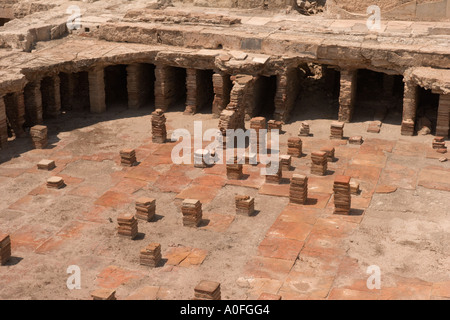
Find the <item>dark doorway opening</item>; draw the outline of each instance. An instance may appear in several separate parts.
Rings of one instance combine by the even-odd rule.
[[[105,68],[105,96],[106,104],[107,108],[116,107],[123,107],[128,105],[127,75],[126,65],[115,65],[113,66],[109,66]]]
[[[202,113],[212,113],[212,110],[214,98],[213,76],[214,72],[211,70],[198,70],[197,75],[198,79],[197,80],[197,85],[198,111]]]
[[[402,120],[403,92],[404,92],[403,77],[399,75],[392,75],[365,69],[360,69],[357,74],[356,95],[355,108],[353,117],[353,121],[359,122],[378,120],[387,123],[400,125]]]
[[[254,89],[254,111],[252,116],[261,116],[267,119],[272,119],[274,115],[275,109],[275,99],[277,88],[277,75],[268,77],[264,76],[258,76],[255,82]]]
[[[439,104],[440,94],[435,94],[430,90],[419,87],[418,100],[418,104],[416,116],[416,131],[420,134],[427,134],[436,132],[437,119],[437,115]]]

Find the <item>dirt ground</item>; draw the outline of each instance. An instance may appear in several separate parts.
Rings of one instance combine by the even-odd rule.
[[[0,267],[0,299],[90,299],[90,292],[98,288],[116,288],[118,299],[192,299],[196,283],[203,279],[220,281],[223,299],[255,299],[263,292],[278,294],[285,299],[446,299],[450,298],[449,222],[450,194],[450,164],[438,162],[439,155],[431,149],[432,136],[402,137],[398,123],[384,123],[380,134],[366,133],[367,122],[356,122],[345,125],[345,137],[361,135],[366,139],[362,146],[348,145],[346,140],[329,140],[329,127],[335,112],[334,107],[304,110],[307,99],[299,103],[292,122],[283,126],[281,153],[286,152],[287,138],[298,135],[300,120],[309,120],[313,136],[303,138],[305,156],[293,160],[294,170],[282,173],[285,180],[281,185],[267,185],[259,172],[260,166],[245,166],[246,179],[239,181],[228,181],[223,164],[204,169],[172,164],[170,156],[174,143],[158,145],[151,142],[151,109],[131,110],[116,107],[100,115],[67,112],[58,119],[47,121],[50,147],[34,151],[28,138],[16,139],[0,157],[0,230],[11,235],[13,257],[7,266]],[[157,218],[152,222],[139,221],[139,236],[134,241],[117,236],[117,216],[124,212],[134,212],[134,201],[142,196],[153,197],[157,203]],[[348,174],[361,185],[362,193],[352,197],[352,214],[348,216],[333,216],[332,183],[336,174]],[[218,121],[207,111],[188,117],[176,109],[167,112],[169,136],[177,128],[193,129],[193,121],[203,121],[204,130],[217,127]],[[310,176],[310,153],[325,145],[335,145],[337,161],[329,164],[329,173],[324,177]],[[295,172],[309,175],[309,203],[304,206],[288,204],[289,179]],[[198,198],[203,204],[203,223],[198,229],[183,227],[180,206],[183,198]],[[139,265],[139,251],[152,241],[162,244],[162,265],[154,269]],[[257,214],[251,217],[235,215],[235,194],[255,196]],[[372,264],[381,268],[382,290],[371,291],[365,285],[367,278],[366,270]],[[120,167],[119,151],[126,148],[135,148],[139,165],[132,168]],[[69,290],[66,286],[69,265],[81,267],[81,290]],[[64,177],[66,188],[50,191],[45,185],[46,179],[54,175]],[[57,168],[50,172],[37,170],[36,165],[42,159],[55,159]]]

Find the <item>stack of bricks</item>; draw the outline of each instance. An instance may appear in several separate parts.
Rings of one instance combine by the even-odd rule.
[[[185,199],[182,204],[181,211],[182,211],[183,219],[183,225],[189,227],[197,227],[199,226],[202,219],[202,205],[200,201],[195,199]]]
[[[350,138],[349,139],[349,144],[356,145],[361,145],[363,144],[363,140],[362,136],[354,136]]]
[[[231,180],[238,180],[242,178],[243,176],[243,164],[238,163],[238,161],[237,156],[234,156],[232,161],[231,162],[233,163],[228,163],[229,161],[227,160],[226,168],[227,172],[227,178]]]
[[[280,184],[282,177],[282,170],[281,165],[282,164],[273,162],[266,165],[266,180],[265,178],[266,183],[275,184]],[[275,168],[277,165],[279,169],[275,170]]]
[[[333,162],[335,158],[335,148],[330,146],[328,147],[324,147],[319,151],[322,151],[326,153],[328,163],[329,162]]]
[[[443,137],[438,137],[438,136],[434,138],[432,145],[433,149],[434,149],[441,153],[445,153],[447,152],[447,148],[445,144],[445,138]]]
[[[210,151],[206,149],[199,149],[194,152],[194,167],[199,168],[204,168],[208,167],[208,165],[206,161],[209,161],[211,154],[210,156]]]
[[[310,134],[310,127],[308,123],[306,122],[302,122],[301,125],[299,132],[299,136],[309,136]]]
[[[65,185],[63,178],[54,176],[55,177],[50,177],[47,181],[47,187],[53,189],[60,189],[64,187]]]
[[[344,125],[344,123],[342,122],[334,122],[331,124],[330,133],[330,138],[333,139],[343,139]]]
[[[161,249],[161,245],[157,243],[151,243],[145,248],[140,251],[140,265],[148,266],[153,268],[157,267],[160,262],[162,258]]]
[[[381,129],[382,123],[381,121],[374,121],[370,123],[368,127],[367,132],[372,133],[380,133]]]
[[[11,256],[11,245],[10,236],[6,234],[0,234],[0,264],[3,265],[4,265],[10,260]]]
[[[302,156],[302,142],[301,138],[297,137],[292,137],[288,139],[288,155],[299,158]]]
[[[311,173],[315,175],[324,176],[326,173],[328,168],[327,164],[328,162],[327,157],[327,153],[322,151],[317,151],[319,152],[312,152],[311,157],[312,162],[311,167]]]
[[[267,128],[270,133],[270,130],[279,130],[281,133],[282,129],[282,122],[280,121],[273,120],[269,120],[267,124]]]
[[[250,216],[254,213],[254,205],[255,199],[249,196],[241,196],[237,195],[239,196],[235,196],[236,212],[236,214]]]
[[[167,139],[166,122],[166,118],[164,114],[162,109],[156,109],[152,114],[152,142],[155,143],[165,143]]]
[[[36,125],[30,129],[30,134],[33,144],[36,149],[43,149],[47,146],[48,142],[48,130],[46,126],[38,125]]]
[[[91,296],[93,299],[94,300],[116,300],[115,294],[116,292],[115,290],[107,289],[99,289],[92,292],[91,291]]]
[[[139,198],[136,202],[135,206],[136,212],[136,218],[147,221],[148,222],[152,221],[155,215],[156,207],[156,200],[152,198]]]
[[[220,283],[216,282],[203,280],[195,287],[194,292],[194,300],[221,300],[221,292]]]
[[[306,176],[298,174],[294,174],[291,180],[290,188],[289,197],[291,203],[300,204],[306,204],[308,193],[308,179]]]
[[[292,161],[292,157],[289,155],[281,155],[280,158],[280,163],[283,171],[289,171],[291,168]]]
[[[350,191],[352,195],[359,195],[360,191],[361,192],[360,188],[360,184],[359,183],[355,181],[351,181],[350,184]]]
[[[347,176],[336,176],[333,189],[334,191],[334,200],[335,208],[334,213],[337,214],[345,214],[343,215],[349,214],[351,206],[351,192],[350,183],[351,177]]]
[[[401,134],[403,135],[407,135],[412,136],[414,133],[415,124],[413,120],[403,120],[402,123],[401,130]]]
[[[131,149],[125,149],[121,151],[120,152],[121,160],[121,164],[122,166],[131,167],[135,165],[136,165],[137,162],[135,150]]]
[[[250,142],[252,145],[256,145],[256,148],[258,154],[260,150],[261,145],[264,149],[265,143],[265,138],[264,140],[260,140],[260,133],[259,135],[260,130],[262,130],[266,129],[266,119],[263,117],[257,117],[250,120],[250,129],[254,130],[254,134],[251,135]]]
[[[125,213],[126,214],[121,214],[118,218],[118,234],[121,236],[126,237],[131,239],[135,239],[138,233],[138,222],[135,217],[135,216],[131,214]]]
[[[38,170],[43,170],[50,171],[54,169],[56,167],[55,162],[56,161],[50,160],[41,160],[37,165]]]
[[[252,153],[248,151],[248,152],[245,153],[245,164],[256,165],[258,164],[257,154],[256,153]]]

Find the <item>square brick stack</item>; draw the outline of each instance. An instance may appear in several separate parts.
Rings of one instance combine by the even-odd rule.
[[[181,209],[183,217],[183,225],[189,227],[198,227],[202,219],[202,205],[200,201],[195,199],[185,199],[182,204],[182,208]]]
[[[194,167],[199,168],[204,168],[208,167],[207,163],[206,162],[209,158],[210,160],[210,151],[205,149],[199,149],[194,152]]]
[[[373,121],[371,122],[370,122],[368,127],[367,132],[372,133],[380,133],[381,129],[382,123],[381,121]]]
[[[301,125],[299,132],[299,136],[309,136],[310,134],[310,125],[306,122],[302,122]]]
[[[155,215],[156,207],[156,200],[152,198],[148,198],[142,197],[144,198],[139,198],[136,202],[135,206],[136,212],[136,218],[150,222],[151,221],[152,221]]]
[[[322,147],[320,151],[326,152],[327,156],[327,161],[329,162],[333,162],[335,158],[335,148],[330,146],[326,147]]]
[[[91,291],[91,296],[93,299],[94,300],[116,300],[116,299],[115,295],[116,291],[111,289],[99,289],[92,292]]]
[[[356,145],[362,145],[363,143],[363,137],[361,136],[354,136],[349,138],[349,144]]]
[[[433,141],[432,145],[433,149],[446,149],[445,140],[445,138],[444,137],[436,136]]]
[[[162,110],[163,109],[156,109],[152,114],[152,142],[155,143],[165,143],[167,139],[166,122],[166,118]]]
[[[336,176],[335,178],[333,190],[334,190],[334,201],[335,207],[334,214],[349,214],[351,206],[351,194],[350,183],[351,177],[347,176]]]
[[[449,134],[450,112],[450,94],[446,94],[444,95],[440,95],[439,101],[439,105],[438,109],[437,114],[436,133],[439,135],[447,135]]]
[[[297,137],[292,137],[288,139],[288,155],[299,158],[302,156],[302,142],[301,138]]]
[[[161,245],[157,243],[151,243],[145,248],[140,251],[140,265],[148,266],[153,268],[157,267],[160,262],[162,258],[161,251]]]
[[[280,163],[283,171],[289,171],[291,168],[292,160],[292,156],[288,155],[281,155],[280,158]]]
[[[135,217],[135,216],[131,214],[125,213],[126,214],[121,214],[118,218],[118,234],[121,236],[126,237],[131,239],[135,239],[138,233],[138,222]]]
[[[30,134],[33,144],[36,149],[43,149],[47,146],[48,142],[48,130],[46,126],[38,125],[34,126],[30,129]]]
[[[48,188],[57,189],[63,188],[65,185],[63,178],[54,176],[55,177],[49,177],[51,178],[47,179],[47,186]]]
[[[234,156],[232,163],[228,163],[228,159],[227,162],[226,166],[227,174],[227,178],[231,180],[238,180],[242,178],[243,176],[243,164],[239,164],[238,161],[237,156]]]
[[[414,121],[410,120],[404,120],[403,122],[402,120],[401,133],[402,135],[406,135],[410,136],[414,135],[415,129],[415,125]]]
[[[344,129],[344,123],[342,122],[333,122],[331,123],[330,134],[330,138],[333,139],[343,139]]]
[[[359,183],[355,181],[351,181],[350,184],[350,190],[352,195],[357,195],[359,194],[361,190],[360,189],[360,185]]]
[[[306,204],[307,199],[308,195],[308,179],[306,176],[298,174],[294,174],[291,180],[290,188],[289,197],[291,203],[302,204]]]
[[[256,134],[257,135],[251,135],[250,139],[250,143],[256,145],[257,147],[257,151],[259,154],[260,147],[261,145],[263,149],[265,146],[265,139],[261,142],[259,136],[259,131],[265,129],[266,129],[266,119],[263,117],[255,117],[257,118],[252,118],[250,121],[250,129],[254,130]]]
[[[278,169],[276,173],[271,171],[273,170],[269,168],[277,164],[273,163],[270,163],[272,164],[267,164],[266,167],[267,172],[265,181],[266,183],[275,184],[280,184],[282,177],[282,172],[281,163],[278,163]]]
[[[243,196],[237,195],[239,196],[235,196],[236,212],[236,214],[250,216],[254,213],[254,203],[255,199],[249,196]]]
[[[125,149],[120,151],[121,160],[121,164],[122,166],[131,167],[137,164],[137,162],[135,150],[131,149]]]
[[[10,260],[11,256],[11,245],[10,236],[6,234],[1,234],[0,232],[0,264],[3,265],[4,265]]]
[[[282,122],[280,121],[273,120],[269,120],[267,124],[267,128],[270,133],[270,130],[277,130],[281,131],[282,129]]]
[[[326,175],[327,170],[328,168],[327,164],[328,162],[327,157],[327,153],[322,151],[317,151],[319,152],[313,152],[311,155],[312,164],[311,165],[311,174],[322,176]]]
[[[42,160],[37,164],[37,168],[40,170],[45,170],[50,171],[54,169],[56,167],[55,162],[56,161],[50,160]]]
[[[194,292],[194,300],[221,300],[221,292],[220,283],[216,282],[203,280],[195,287]]]

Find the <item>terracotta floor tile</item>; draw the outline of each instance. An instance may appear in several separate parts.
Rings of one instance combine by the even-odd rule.
[[[257,278],[269,278],[279,280],[283,280],[287,276],[293,265],[295,261],[261,257],[254,257],[248,261],[245,267],[245,276],[251,276]]]
[[[312,225],[306,223],[292,222],[286,222],[282,220],[278,219],[272,226],[267,233],[267,237],[290,239],[300,241],[305,241],[307,237],[311,231],[313,227]]]
[[[308,206],[293,204],[288,204],[279,216],[278,220],[279,219],[286,222],[294,222],[305,223],[309,224],[314,225],[317,220],[325,211],[321,209],[312,208]]]
[[[208,253],[208,251],[200,249],[195,248],[193,249],[192,249],[188,255],[184,260],[180,262],[179,266],[182,267],[188,267],[201,265],[206,258]]]
[[[106,207],[117,208],[122,207],[132,202],[134,202],[133,201],[132,197],[128,194],[111,191],[108,191],[100,197],[96,202],[95,200],[95,205],[97,205]]]
[[[435,296],[441,297],[450,298],[450,281],[446,281],[448,282],[444,282],[434,283],[432,287],[432,295]]]
[[[147,186],[148,184],[146,181],[128,178],[125,178],[122,180],[117,184],[111,188],[110,187],[109,191],[123,193],[128,194],[132,194],[143,188]]]
[[[208,221],[207,225],[200,228],[216,232],[224,232],[230,227],[231,223],[235,220],[235,216],[230,214],[220,214],[208,213],[204,213],[203,216],[203,220]]]
[[[323,299],[327,297],[330,290],[333,284],[334,278],[333,276],[314,276],[297,271],[292,270],[289,274],[284,283],[280,291],[292,291],[298,293],[296,294],[304,295],[309,298],[316,299]]]
[[[433,189],[446,191],[450,191],[450,171],[442,169],[438,167],[426,167],[420,171],[418,178],[418,185],[429,189]]]
[[[333,288],[330,293],[328,297],[329,300],[377,300],[379,296],[375,293],[373,293],[367,292],[341,288]]]
[[[96,279],[96,284],[102,288],[115,289],[122,285],[131,281],[131,280],[138,279],[144,276],[135,271],[128,270],[115,266],[111,265],[102,270],[99,274]]]
[[[192,185],[188,187],[187,187],[176,196],[177,199],[196,199],[202,202],[202,204],[208,203],[212,201],[215,197],[220,189],[219,187],[210,187],[198,185]]]
[[[179,265],[182,261],[188,257],[192,250],[192,248],[188,247],[171,247],[173,248],[169,248],[163,255],[163,259],[167,259],[166,265],[170,265],[175,266]]]
[[[289,197],[289,193],[290,185],[288,184],[274,184],[266,183],[260,188],[259,193],[261,194],[274,196],[283,197]]]
[[[266,237],[260,244],[258,248],[258,255],[263,257],[274,258],[278,259],[291,260],[295,261],[303,246],[303,241],[292,240],[290,239],[285,239]]]
[[[51,237],[39,246],[35,251],[36,253],[43,254],[47,254],[56,250],[60,248],[66,242],[71,239],[75,239],[81,236],[84,229],[86,229],[91,225],[86,222],[78,221],[72,221],[66,225],[59,231],[55,235]]]
[[[56,232],[55,228],[51,227],[43,227],[38,225],[30,224],[31,225],[26,225],[15,231],[11,235],[11,242],[12,250],[18,249],[22,249],[34,250],[38,247],[48,239]]]

